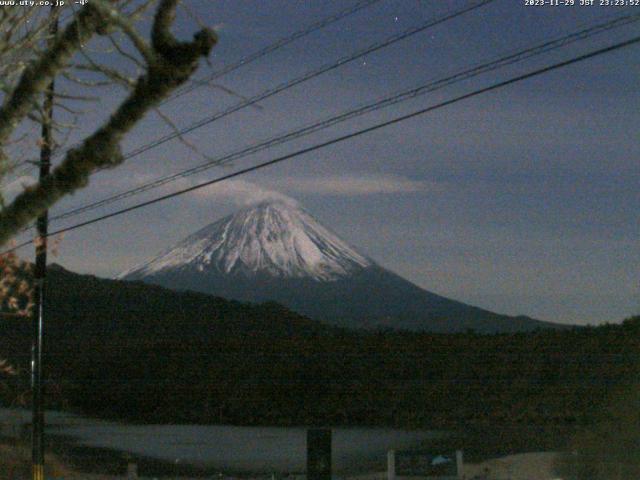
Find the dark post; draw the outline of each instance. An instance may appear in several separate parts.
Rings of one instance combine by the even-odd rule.
[[[332,470],[332,457],[331,453],[332,441],[332,433],[330,429],[316,429],[307,430],[307,480],[331,480]]]
[[[37,219],[36,257],[34,274],[35,280],[35,307],[33,319],[33,332],[31,357],[32,373],[32,480],[44,480],[44,404],[43,399],[44,391],[42,383],[43,377],[43,367],[42,362],[44,342],[44,312],[46,287],[48,216],[48,211],[44,211]],[[55,84],[53,79],[48,86],[45,95],[43,108],[44,116],[41,133],[41,146],[39,167],[39,180],[41,181],[50,174],[52,146],[52,132],[54,97]],[[52,18],[49,30],[49,35],[54,36],[57,32],[57,17],[52,8]]]

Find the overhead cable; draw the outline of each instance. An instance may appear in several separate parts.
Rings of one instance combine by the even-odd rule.
[[[264,150],[308,135],[373,111],[388,107],[474,77],[566,46],[573,43],[587,39],[593,36],[640,20],[640,13],[619,18],[583,29],[570,34],[467,69],[441,79],[385,97],[376,101],[308,125],[298,129],[271,138],[211,160],[199,165],[170,175],[164,176],[139,186],[82,206],[77,207],[51,217],[51,221],[66,219],[150,190],[204,171],[259,152]]]
[[[393,125],[438,110],[447,106],[497,90],[513,84],[611,52],[640,43],[640,35],[625,41],[589,52],[580,56],[531,71],[471,92],[451,99],[374,125],[285,155],[280,156],[265,162],[180,190],[79,223],[50,232],[48,236],[56,235],[68,232],[118,216],[218,183],[265,168],[308,153]],[[32,239],[4,252],[13,251],[26,245],[33,243]]]

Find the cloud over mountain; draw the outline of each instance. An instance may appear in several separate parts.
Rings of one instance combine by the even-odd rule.
[[[312,318],[347,327],[391,327],[415,330],[429,330],[446,332],[463,331],[472,328],[483,332],[529,330],[552,325],[525,317],[508,317],[452,300],[424,290],[401,277],[381,267],[318,222],[300,206],[281,201],[268,201],[244,208],[203,228],[142,264],[122,273],[119,278],[127,280],[140,280],[179,290],[195,290],[237,300],[254,302],[275,301]]]

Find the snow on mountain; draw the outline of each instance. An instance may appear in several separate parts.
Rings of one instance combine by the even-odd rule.
[[[177,271],[212,272],[252,277],[263,274],[278,278],[309,278],[319,281],[333,281],[372,265],[372,261],[368,259],[320,224],[304,209],[282,201],[270,201],[246,208],[235,214],[222,219],[200,230],[148,262],[121,274],[119,278],[140,278]]]
[[[276,302],[310,318],[349,328],[369,328],[388,327],[418,331],[461,332],[472,328],[477,331],[487,332],[532,330],[536,328],[554,328],[554,325],[528,318],[504,316],[427,291],[394,273],[379,266],[321,225],[304,209],[285,201],[270,201],[247,208],[207,226],[151,260],[120,275],[122,280],[138,280],[172,289],[199,292],[244,302]]]

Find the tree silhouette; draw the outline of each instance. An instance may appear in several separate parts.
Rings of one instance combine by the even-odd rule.
[[[90,176],[98,170],[116,167],[124,161],[120,146],[123,139],[141,119],[194,73],[201,58],[208,56],[217,39],[212,29],[204,28],[195,33],[191,41],[178,41],[171,32],[179,0],[158,0],[151,28],[150,38],[146,39],[141,30],[131,19],[134,15],[127,11],[132,1],[93,0],[77,11],[47,43],[41,50],[28,47],[42,44],[41,37],[46,36],[45,21],[40,21],[40,26],[18,37],[19,42],[12,45],[0,43],[0,57],[8,58],[30,56],[29,61],[21,60],[12,64],[11,74],[5,78],[15,78],[12,84],[2,84],[5,94],[0,111],[0,178],[8,172],[15,163],[7,152],[7,148],[15,138],[24,122],[41,120],[39,98],[53,79],[60,74],[69,80],[74,69],[101,75],[128,88],[128,93],[106,121],[67,152],[48,177],[31,186],[24,187],[0,212],[0,245],[4,245],[17,233],[43,212],[67,195],[87,186]],[[96,63],[85,50],[88,43],[96,36],[103,36],[115,42],[117,52],[137,65],[138,75],[133,79],[114,68]],[[116,33],[121,34],[136,53],[135,58],[112,39]],[[10,33],[11,16],[3,11],[0,15],[0,25]],[[144,7],[156,2],[144,2]]]

